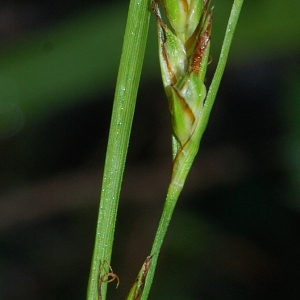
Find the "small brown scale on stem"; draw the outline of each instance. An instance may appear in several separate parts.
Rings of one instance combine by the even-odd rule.
[[[102,296],[101,289],[103,283],[107,283],[105,284],[115,281],[113,280],[117,280],[117,283],[116,288],[117,288],[120,282],[119,277],[114,273],[112,268],[109,263],[105,260],[103,260],[105,261],[101,264],[99,272],[98,285],[98,300],[102,300]],[[102,269],[106,266],[104,265],[108,266],[109,270],[109,271],[102,275],[101,276]]]
[[[142,267],[142,274],[139,274],[134,283],[131,289],[135,289],[134,298],[131,299],[136,300],[140,300],[142,296],[145,284],[146,279],[149,269],[151,265],[153,255],[151,255],[147,257]]]

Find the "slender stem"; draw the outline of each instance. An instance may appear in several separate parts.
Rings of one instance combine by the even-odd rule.
[[[98,284],[99,268],[104,261],[110,262],[112,249],[116,217],[122,180],[133,116],[134,115],[135,103],[140,77],[144,55],[148,31],[150,15],[149,4],[149,0],[131,0],[130,2],[121,58],[116,88],[108,144],[102,186],[100,205],[96,233],[94,250],[88,286],[87,297],[88,300],[94,300],[98,299]],[[102,288],[101,295],[103,300],[106,300],[107,285],[102,283]]]
[[[223,43],[217,68],[206,99],[203,111],[203,115],[200,122],[197,134],[198,143],[193,144],[189,150],[188,158],[183,157],[183,161],[176,170],[178,173],[174,179],[174,174],[170,185],[168,191],[163,211],[153,245],[151,253],[152,257],[152,263],[147,276],[143,294],[141,299],[146,300],[148,297],[154,275],[159,253],[168,227],[177,201],[180,194],[187,175],[198,150],[199,144],[208,122],[209,117],[221,80],[225,67],[230,47],[234,32],[242,6],[244,0],[234,0]],[[181,182],[183,184],[177,184]]]
[[[147,276],[143,294],[142,295],[141,300],[147,300],[153,280],[158,258],[163,242],[165,236],[176,204],[178,198],[181,192],[182,187],[172,183],[169,187],[168,192],[164,206],[162,215],[159,224],[152,248],[151,252],[152,258],[152,262]]]

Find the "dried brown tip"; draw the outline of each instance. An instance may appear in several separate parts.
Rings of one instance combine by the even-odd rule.
[[[206,49],[210,41],[210,37],[212,21],[212,11],[211,11],[208,16],[208,21],[207,26],[204,31],[203,31],[199,34],[191,64],[192,72],[197,76],[201,67],[202,61],[205,54]]]

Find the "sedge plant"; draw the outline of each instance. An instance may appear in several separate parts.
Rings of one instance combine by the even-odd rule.
[[[112,270],[110,263],[117,209],[135,104],[145,47],[151,8],[156,18],[157,23],[159,54],[163,84],[169,104],[172,128],[172,168],[171,179],[162,214],[151,251],[145,261],[126,299],[131,300],[147,300],[161,247],[177,201],[199,148],[201,139],[207,125],[210,114],[225,67],[232,39],[242,5],[244,0],[234,0],[225,35],[218,64],[208,92],[204,82],[208,63],[210,58],[209,53],[211,40],[212,20],[213,13],[209,7],[211,0],[160,0],[169,22],[169,27],[162,19],[158,0],[131,0],[129,10],[117,83],[109,137],[100,202],[97,230],[87,296],[87,300],[106,299],[107,283],[119,278]]]

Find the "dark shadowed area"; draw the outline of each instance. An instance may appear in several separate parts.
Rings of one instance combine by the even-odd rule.
[[[94,240],[107,139],[117,71],[126,19],[128,1],[4,0],[0,5],[0,299],[63,300],[77,300],[85,298]],[[300,4],[296,1],[245,1],[228,64],[200,150],[180,198],[160,257],[152,291],[149,299],[204,300],[300,299],[300,213],[300,46],[299,23]],[[167,102],[161,82],[157,50],[156,29],[153,16],[136,109],[120,201],[113,255],[111,265],[120,279],[120,286],[115,290],[115,282],[110,284],[108,299],[124,299],[150,249],[159,219],[169,181],[171,166],[170,122]],[[212,34],[212,62],[208,67],[207,85],[212,78],[232,1],[212,0],[214,15]]]

